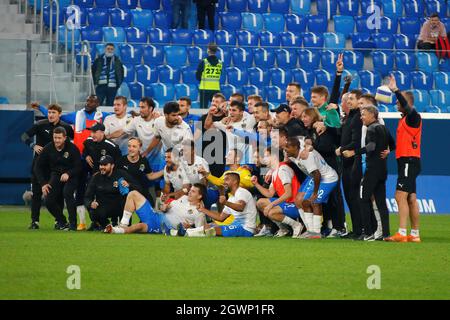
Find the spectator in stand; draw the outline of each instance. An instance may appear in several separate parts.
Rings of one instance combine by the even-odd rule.
[[[195,0],[192,2],[196,3],[197,8],[198,28],[199,29],[205,29],[205,23],[206,15],[208,18],[208,26],[210,30],[215,30],[215,18],[214,20],[215,15],[216,5],[218,1],[219,0]]]
[[[171,0],[171,5],[173,13],[173,17],[171,27],[173,29],[175,29],[179,27],[183,29],[188,29],[188,24],[191,11],[191,0]]]
[[[445,26],[440,20],[438,13],[433,13],[429,18],[429,20],[424,23],[421,29],[418,40],[417,47],[420,50],[436,50],[436,40],[440,37],[447,37],[447,34]]]
[[[220,92],[220,79],[223,67],[222,61],[220,61],[216,55],[218,48],[216,44],[210,43],[207,50],[208,57],[202,60],[199,64],[196,71],[196,79],[201,82],[199,86],[200,104],[200,108],[204,109],[208,108],[211,101],[215,94]]]

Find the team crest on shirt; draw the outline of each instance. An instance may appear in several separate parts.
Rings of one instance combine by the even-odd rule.
[[[101,150],[101,155],[104,156],[106,155],[106,150],[104,149]]]
[[[141,164],[139,168],[139,170],[143,172],[145,168],[145,165],[143,164]]]
[[[63,155],[63,157],[67,159],[69,157],[69,153],[67,152],[66,151]]]
[[[186,212],[188,212],[188,214],[193,214],[194,213],[192,209],[190,209]]]
[[[118,181],[114,181],[113,183],[113,187],[116,188],[118,187]]]

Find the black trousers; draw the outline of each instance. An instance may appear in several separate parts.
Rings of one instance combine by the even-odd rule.
[[[40,210],[42,203],[42,188],[34,174],[32,174],[31,181],[32,196],[31,207],[31,220],[34,222],[39,222],[40,218]]]
[[[69,222],[72,226],[77,224],[76,202],[74,194],[77,188],[78,184],[78,180],[74,177],[69,178],[68,182],[60,182],[60,175],[52,174],[49,183],[51,186],[51,190],[47,196],[46,201],[47,208],[52,215],[54,216],[56,221],[60,223],[66,223],[67,221],[63,213],[64,207],[60,200],[62,195],[63,199],[64,198],[67,208],[69,216]]]
[[[215,94],[219,92],[220,91],[214,90],[199,90],[200,100],[200,108],[204,109],[208,109],[209,107],[209,105],[214,95]]]
[[[98,223],[103,229],[110,223],[108,219],[111,219],[111,224],[115,226],[119,223],[123,213],[124,202],[120,198],[120,200],[112,202],[108,204],[101,202],[96,210],[90,210],[91,218],[92,221]]]
[[[113,106],[114,99],[117,93],[118,89],[118,87],[109,87],[106,85],[97,85],[96,90],[96,94],[99,100],[100,105],[107,106]]]
[[[434,50],[436,49],[436,45],[433,43],[429,43],[421,41],[419,41],[417,45],[417,48],[420,50]]]
[[[215,3],[211,3],[206,6],[200,5],[202,4],[197,4],[197,11],[198,25],[198,29],[205,29],[205,23],[206,15],[208,18],[208,24],[209,30],[215,30]]]
[[[340,187],[340,179],[336,188],[331,192],[327,203],[323,205],[324,220],[327,218],[332,220],[333,228],[340,231],[345,228],[345,211],[342,194]]]
[[[362,232],[361,215],[359,197],[359,190],[360,180],[355,179],[352,175],[353,167],[343,167],[342,182],[345,199],[349,208],[352,222],[352,230],[356,235],[360,235]]]

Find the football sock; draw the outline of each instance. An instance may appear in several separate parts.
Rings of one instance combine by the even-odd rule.
[[[205,230],[204,232],[205,236],[209,237],[213,237],[216,236],[216,231],[214,227],[212,227],[210,228]]]
[[[300,218],[304,221],[302,222],[306,224],[306,220],[305,215],[303,209],[299,208],[298,210]]]
[[[189,237],[205,237],[205,233],[203,225],[202,227],[192,228],[186,229],[186,235]]]
[[[78,206],[77,207],[77,213],[79,217],[80,223],[81,224],[86,224],[86,222],[85,207],[82,205]]]
[[[322,222],[322,216],[317,215],[313,215],[313,222],[312,231],[316,233],[320,233]]]
[[[298,226],[299,222],[294,220],[291,218],[287,216],[286,215],[282,221],[282,223],[283,223],[292,227],[293,228],[297,226]]]
[[[328,220],[327,223],[328,230],[329,229],[333,229],[333,227],[332,220]]]
[[[125,230],[123,228],[119,227],[112,227],[112,233],[119,234],[124,234],[125,232]]]
[[[307,229],[309,231],[313,231],[313,213],[309,212],[305,212],[304,214],[305,218],[304,222],[306,223]]]
[[[407,234],[407,230],[402,228],[399,228],[398,233],[399,233],[403,236],[406,236]]]
[[[128,211],[124,210],[122,218],[120,222],[121,226],[122,225],[128,226],[129,224],[130,218],[132,217],[132,213]]]
[[[410,234],[415,237],[419,237],[420,236],[418,228],[417,230],[415,229],[411,229],[411,233]]]

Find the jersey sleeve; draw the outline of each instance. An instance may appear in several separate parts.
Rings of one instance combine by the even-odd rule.
[[[286,184],[291,184],[294,177],[294,173],[292,169],[288,166],[286,165],[284,165],[280,167],[278,171],[278,175],[284,186]]]

